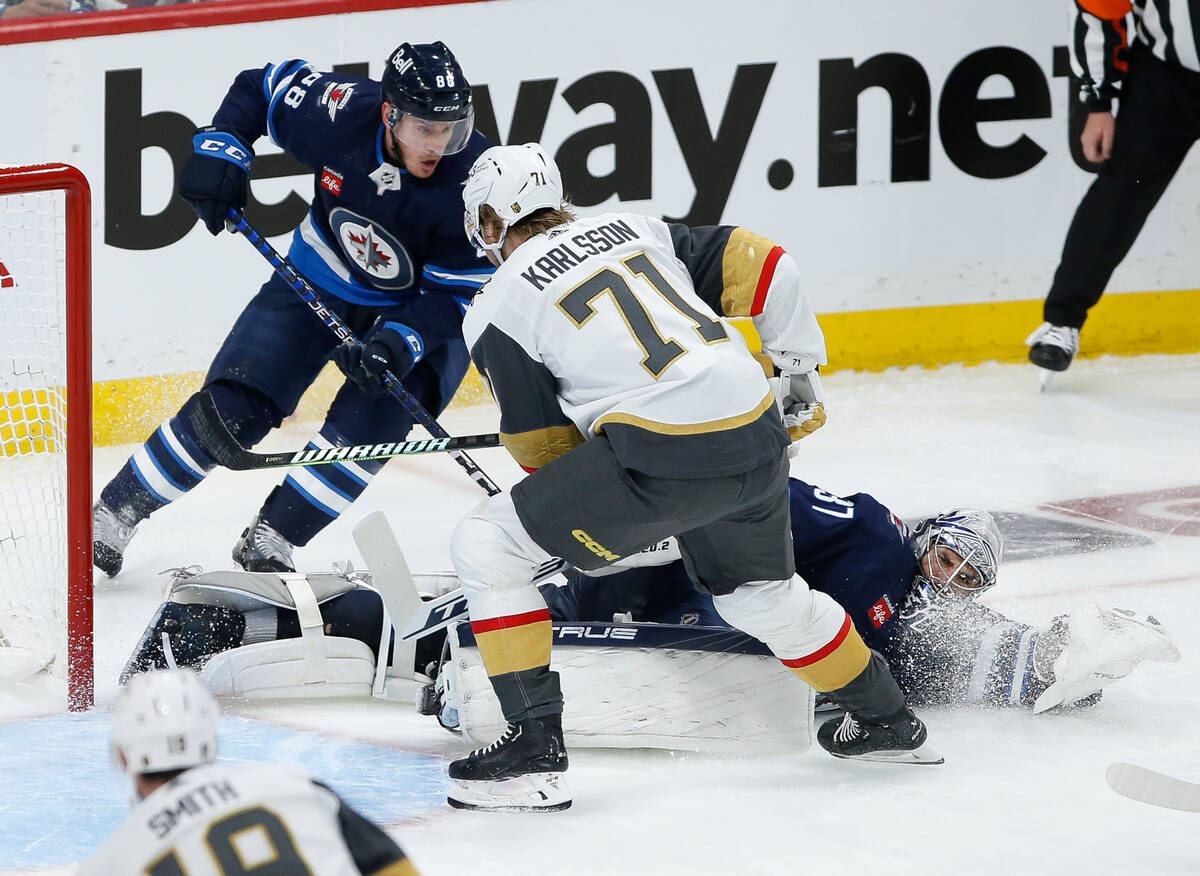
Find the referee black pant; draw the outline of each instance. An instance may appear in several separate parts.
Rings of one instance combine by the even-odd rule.
[[[1155,57],[1142,42],[1133,42],[1116,120],[1112,157],[1104,164],[1077,209],[1065,241],[1062,257],[1044,306],[1044,319],[1053,324],[1082,328],[1089,309],[1098,302],[1113,272],[1128,253],[1150,213],[1177,172],[1193,143],[1200,138],[1200,74],[1167,64]]]

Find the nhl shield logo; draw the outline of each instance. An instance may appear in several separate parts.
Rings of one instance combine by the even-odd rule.
[[[410,257],[402,244],[377,224],[346,209],[338,207],[329,213],[329,223],[347,259],[365,279],[367,284],[377,288],[393,290],[407,289],[414,282],[414,270]]]

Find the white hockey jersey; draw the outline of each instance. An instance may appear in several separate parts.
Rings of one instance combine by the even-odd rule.
[[[258,872],[259,866],[272,865],[261,872],[339,876],[374,874],[381,876],[415,876],[416,872],[397,845],[378,828],[344,803],[335,793],[298,769],[276,765],[217,764],[187,770],[137,803],[127,819],[92,857],[81,865],[76,876],[121,876],[126,873],[153,876],[218,876]]]
[[[776,244],[740,228],[726,226],[693,229],[634,214],[621,213],[576,220],[521,243],[476,296],[464,320],[464,335],[475,361],[501,406],[501,438],[520,464],[538,468],[587,438],[604,432],[624,466],[663,477],[713,476],[747,471],[787,445],[762,364],[748,350],[743,336],[722,317],[751,316],[773,363],[791,370],[806,371],[826,362],[823,335],[806,300],[794,262]]]

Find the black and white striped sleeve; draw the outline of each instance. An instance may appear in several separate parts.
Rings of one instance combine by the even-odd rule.
[[[1128,32],[1126,17],[1104,18],[1089,9],[1112,15],[1114,8],[1103,8],[1093,0],[1075,0],[1070,45],[1073,71],[1080,81],[1079,99],[1093,112],[1111,111],[1113,98],[1119,94],[1120,83],[1127,69]]]

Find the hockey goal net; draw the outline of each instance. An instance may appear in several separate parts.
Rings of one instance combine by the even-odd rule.
[[[90,191],[86,179],[76,168],[62,164],[0,168],[0,576],[0,681],[15,681],[41,670],[65,677],[70,708],[88,709],[93,699],[92,650]]]

